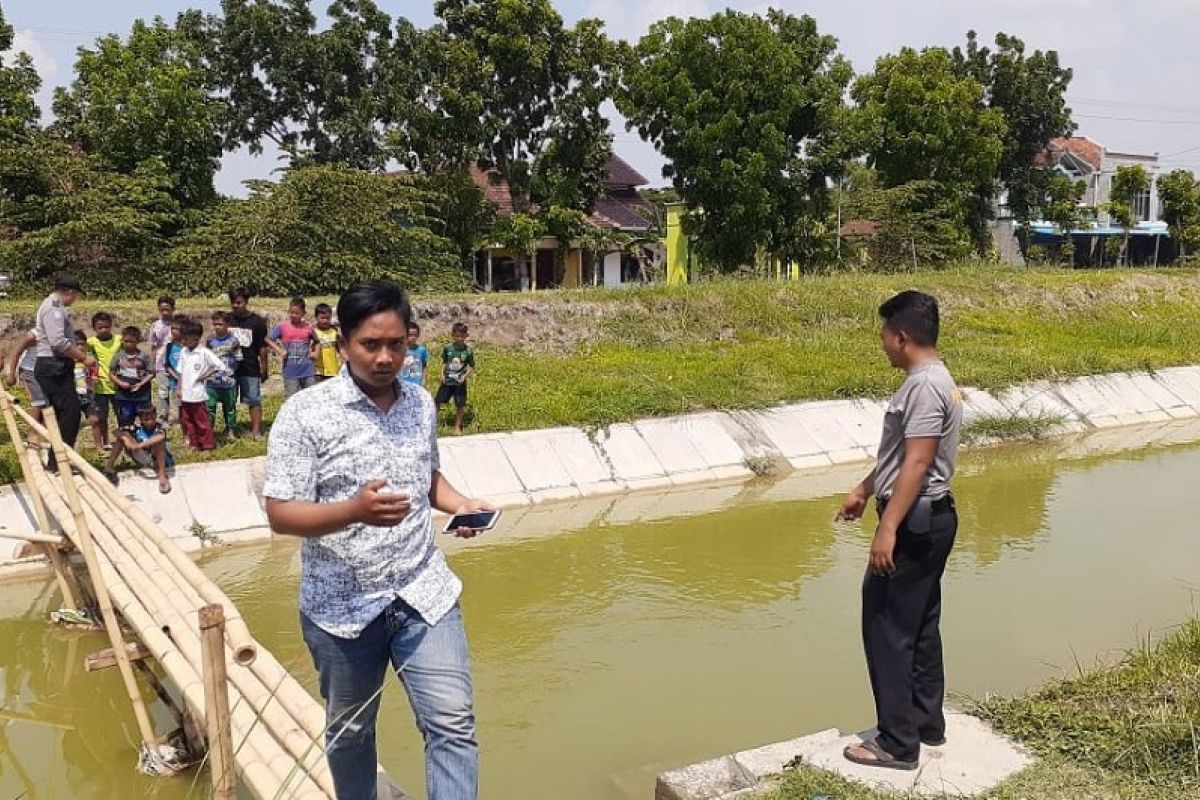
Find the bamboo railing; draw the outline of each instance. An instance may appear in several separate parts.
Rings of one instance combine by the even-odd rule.
[[[224,732],[232,749],[232,768],[252,794],[262,800],[336,798],[324,750],[325,710],[249,631],[233,603],[150,518],[116,490],[100,472],[75,451],[63,445],[52,410],[47,412],[45,426],[39,424],[0,388],[0,409],[19,457],[31,508],[35,511],[39,532],[25,537],[45,550],[66,604],[76,606],[78,594],[70,563],[57,548],[71,544],[83,555],[91,585],[146,748],[153,752],[159,747],[129,662],[118,614],[162,668],[186,708],[216,740],[209,747],[226,744],[219,734]],[[24,449],[16,418],[53,445],[62,475],[52,475]],[[210,754],[216,797],[229,796],[230,776],[224,746]],[[215,694],[228,697],[227,710],[207,700]],[[215,646],[224,630],[222,647]],[[214,704],[215,718],[207,713]]]

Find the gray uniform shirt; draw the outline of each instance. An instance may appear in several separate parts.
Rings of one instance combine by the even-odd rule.
[[[52,293],[43,302],[37,311],[35,332],[37,338],[36,357],[69,357],[68,352],[75,344],[74,331],[68,308],[62,304],[56,293]]]
[[[905,457],[907,438],[935,438],[939,439],[935,457],[923,480],[920,494],[935,499],[943,498],[950,490],[950,482],[955,470],[956,455],[959,446],[962,416],[962,395],[945,365],[939,359],[912,368],[903,384],[888,404],[874,475],[875,496],[885,500],[890,498]]]

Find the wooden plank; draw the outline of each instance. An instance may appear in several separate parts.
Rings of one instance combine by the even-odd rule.
[[[89,672],[110,668],[117,665],[116,655],[111,647],[106,649],[86,655],[84,662],[85,670]],[[129,660],[132,662],[151,657],[151,653],[139,642],[127,642],[125,647]]]

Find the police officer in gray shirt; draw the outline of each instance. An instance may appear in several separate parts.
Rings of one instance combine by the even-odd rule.
[[[887,407],[876,467],[846,498],[837,516],[839,520],[858,520],[874,494],[879,518],[863,588],[862,635],[876,708],[878,737],[844,749],[846,759],[868,766],[908,770],[917,769],[921,745],[939,746],[945,743],[944,672],[940,630],[941,598],[940,581],[956,536],[958,521],[950,485],[961,434],[962,395],[938,354],[939,313],[936,298],[919,292],[906,290],[880,306],[882,346],[892,366],[905,371],[908,376]]]
[[[70,447],[74,446],[81,424],[81,407],[75,384],[75,363],[80,362],[90,369],[97,365],[94,356],[76,342],[69,309],[82,294],[81,283],[72,276],[60,274],[56,277],[53,291],[42,303],[37,312],[35,330],[37,342],[34,375],[49,405],[54,409],[64,442]],[[57,469],[54,453],[50,450],[47,466],[52,472]]]

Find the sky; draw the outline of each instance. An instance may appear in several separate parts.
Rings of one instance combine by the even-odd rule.
[[[599,17],[611,35],[635,42],[654,21],[670,16],[706,16],[727,8],[759,13],[772,6],[791,13],[813,15],[822,33],[833,34],[857,73],[869,72],[876,58],[905,46],[960,45],[971,28],[988,44],[999,30],[1020,37],[1031,49],[1058,50],[1061,63],[1075,70],[1068,97],[1080,135],[1087,135],[1115,151],[1160,154],[1164,168],[1184,167],[1200,173],[1200,99],[1193,93],[1200,84],[1200,54],[1194,41],[1200,28],[1200,0],[806,0],[778,0],[772,3],[719,0],[556,0],[555,5],[569,23],[583,17]],[[160,15],[169,20],[186,7],[219,8],[215,0],[0,0],[7,20],[17,31],[16,46],[32,55],[45,83],[39,98],[48,115],[52,88],[70,82],[77,47],[90,45],[97,36],[112,32],[126,33],[134,19]],[[243,151],[227,154],[216,182],[221,193],[244,195],[243,180],[267,177],[281,164],[273,151],[256,158]],[[616,150],[656,185],[662,185],[662,158],[633,132],[625,131],[624,122],[610,107]],[[433,0],[376,0],[393,17],[404,15],[421,27],[433,23]],[[315,0],[314,7],[323,8],[328,0]]]

